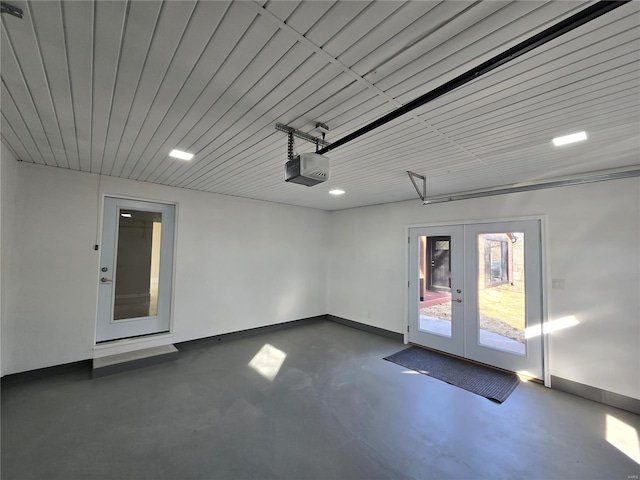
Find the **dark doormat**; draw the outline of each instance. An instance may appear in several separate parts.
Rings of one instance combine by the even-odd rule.
[[[471,392],[485,397],[499,403],[503,403],[519,384],[519,380],[516,374],[504,372],[422,348],[413,346],[384,358],[386,360],[418,372],[438,379]]]

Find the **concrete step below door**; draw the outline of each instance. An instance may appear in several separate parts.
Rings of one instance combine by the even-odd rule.
[[[178,349],[173,345],[160,346],[93,359],[92,378],[97,378],[122,372],[157,364],[175,360],[178,356]]]

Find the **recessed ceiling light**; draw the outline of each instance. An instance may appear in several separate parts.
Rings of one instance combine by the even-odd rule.
[[[329,190],[329,194],[336,195],[341,195],[345,193],[346,192],[344,190],[336,189],[330,191]]]
[[[582,141],[587,139],[587,134],[583,131],[564,136],[553,138],[552,140],[555,146],[560,146],[576,142]]]
[[[187,160],[187,161],[192,159],[194,155],[193,154],[173,149],[169,154],[169,156],[183,160]]]
[[[130,213],[121,213],[121,217],[130,218],[132,217],[132,214]]]

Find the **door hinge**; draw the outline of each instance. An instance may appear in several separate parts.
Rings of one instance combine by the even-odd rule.
[[[408,324],[407,326],[407,332],[411,331],[410,330],[410,326]]]
[[[408,244],[410,244],[410,237],[408,237]]]
[[[408,288],[410,288],[410,281],[408,281],[407,284]]]

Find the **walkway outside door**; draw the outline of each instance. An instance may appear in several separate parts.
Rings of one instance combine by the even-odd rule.
[[[409,308],[409,342],[524,374],[543,379],[541,323],[542,319],[541,292],[541,258],[540,221],[535,220],[508,222],[409,228],[410,263]],[[432,250],[439,241],[442,248],[447,247],[450,264],[450,295],[438,294],[421,296],[419,284],[433,285],[429,276],[434,274],[430,262]],[[443,289],[430,288],[436,293]]]
[[[97,342],[126,338],[169,331],[170,325],[175,209],[173,205],[105,197],[100,269],[98,273],[99,288],[96,338]]]

